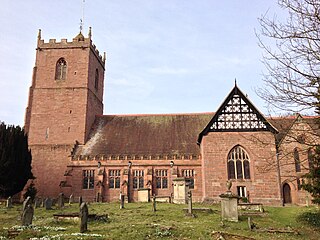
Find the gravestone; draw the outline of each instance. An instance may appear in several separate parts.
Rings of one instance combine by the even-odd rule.
[[[80,207],[80,215],[79,213],[80,221],[80,233],[83,233],[87,231],[87,227],[88,217],[89,214],[87,204],[84,202],[83,202]]]
[[[6,207],[8,208],[12,208],[13,207],[12,203],[12,199],[11,196],[9,196],[6,202]]]
[[[58,208],[60,208],[60,209],[64,207],[64,194],[62,193],[60,193],[58,197]]]
[[[41,207],[41,202],[42,202],[41,198],[36,198],[35,201],[35,208],[37,208]]]
[[[120,209],[123,209],[124,207],[125,199],[125,195],[121,193],[120,194]]]
[[[22,226],[27,226],[32,225],[33,216],[34,212],[34,210],[31,204],[28,204],[25,208],[22,214]]]
[[[142,188],[138,189],[138,202],[150,202],[150,189],[148,188]]]
[[[50,198],[46,198],[44,202],[45,204],[45,209],[47,210],[51,210],[52,208],[52,199]]]
[[[32,205],[32,200],[30,196],[29,196],[24,200],[22,210],[23,213],[24,211],[28,205]]]
[[[153,212],[156,212],[156,198],[155,193],[152,198],[152,208]]]
[[[188,193],[188,215],[192,215],[192,194],[190,190]]]
[[[69,198],[69,204],[70,206],[73,202],[74,204],[74,197],[72,193]]]
[[[189,188],[186,182],[186,179],[184,178],[175,178],[177,179],[173,179],[174,193],[174,197],[173,202],[179,204],[186,204],[187,202],[187,193],[189,190]]]
[[[82,201],[82,196],[80,196],[79,199],[79,206],[81,206],[83,199]]]
[[[239,197],[231,192],[231,188],[232,184],[229,180],[227,183],[227,187],[228,189],[226,193],[220,195],[221,201],[221,214],[222,220],[232,221],[234,222],[238,222],[238,201]]]

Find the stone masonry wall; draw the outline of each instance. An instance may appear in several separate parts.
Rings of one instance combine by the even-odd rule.
[[[274,137],[272,133],[268,132],[212,132],[203,138],[201,146],[202,155],[203,187],[203,200],[219,200],[219,194],[226,192],[226,181],[228,180],[227,165],[227,158],[229,153],[235,146],[239,145],[243,147],[249,155],[250,161],[250,179],[244,179],[232,180],[233,185],[231,190],[235,193],[237,193],[237,186],[245,186],[249,192],[249,198],[251,202],[257,202],[265,204],[280,204],[280,197],[279,180],[276,165],[276,150]]]

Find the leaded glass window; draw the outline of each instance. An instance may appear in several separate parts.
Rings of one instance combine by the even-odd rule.
[[[109,170],[109,188],[120,188],[120,170]]]
[[[166,170],[155,170],[156,180],[156,188],[161,188],[163,189],[168,188],[168,171]]]
[[[93,189],[94,187],[94,170],[83,170],[83,189]]]
[[[133,189],[137,189],[144,188],[144,171],[142,170],[134,170],[133,173]]]
[[[249,157],[246,151],[240,146],[235,146],[230,152],[228,156],[227,165],[228,175],[228,179],[250,179],[250,162]]]

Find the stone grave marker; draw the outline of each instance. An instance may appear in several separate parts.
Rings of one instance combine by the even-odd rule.
[[[24,226],[28,226],[32,224],[33,217],[34,213],[34,210],[31,204],[28,204],[23,211],[22,216],[22,225]]]
[[[58,202],[57,200],[58,205],[58,209],[59,207],[60,209],[64,207],[64,194],[62,193],[60,193],[58,197]]]
[[[156,212],[156,198],[155,193],[152,198],[152,208],[153,212]]]
[[[74,202],[74,197],[72,193],[69,198],[69,205],[73,204]]]
[[[83,199],[82,201],[82,196],[80,196],[79,199],[79,206],[81,206]]]
[[[238,222],[238,196],[232,193],[230,189],[231,189],[232,183],[233,182],[229,181],[227,183],[227,189],[228,189],[226,193],[220,195],[221,201],[221,214],[222,220],[232,221],[234,222]]]
[[[52,208],[52,199],[50,198],[46,198],[44,202],[45,204],[45,209],[47,210],[51,210]]]
[[[12,203],[12,199],[11,196],[9,196],[6,202],[6,207],[8,208],[12,208],[13,207]]]
[[[88,217],[89,214],[87,204],[84,202],[83,202],[80,207],[80,215],[79,213],[80,221],[80,233],[83,233],[87,231],[87,227]]]
[[[35,208],[37,208],[41,207],[41,202],[42,202],[41,198],[36,198],[35,201]]]
[[[120,209],[123,209],[124,207],[125,199],[125,195],[121,193],[120,194]]]
[[[190,190],[188,193],[188,215],[192,215],[193,214],[192,211],[192,194]]]
[[[28,205],[32,205],[32,200],[30,196],[29,196],[24,200],[22,209],[23,213],[24,211]]]

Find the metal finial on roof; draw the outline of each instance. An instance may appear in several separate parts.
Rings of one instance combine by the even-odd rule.
[[[83,0],[82,3],[82,16],[80,20],[80,34],[82,32],[84,24],[84,6],[85,0]]]
[[[235,86],[237,86],[237,81],[235,77]]]

